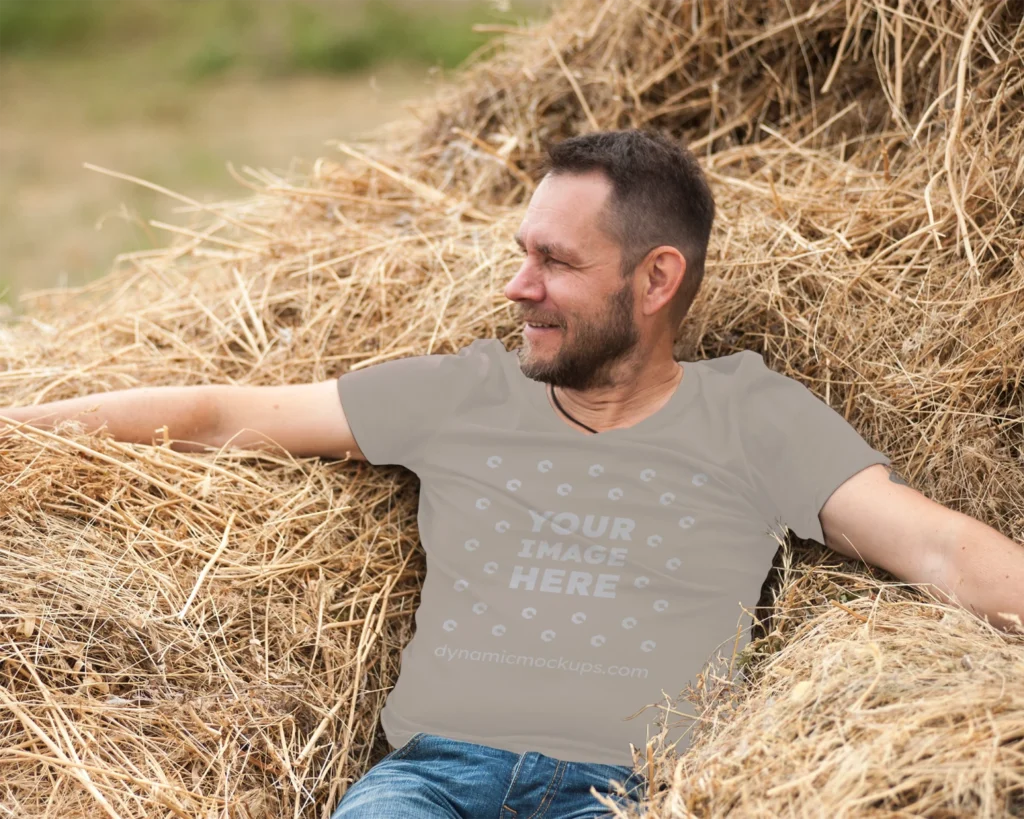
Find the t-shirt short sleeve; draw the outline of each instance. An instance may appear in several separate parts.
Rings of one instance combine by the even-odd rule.
[[[744,426],[741,436],[750,473],[766,507],[775,510],[782,523],[802,538],[825,543],[818,515],[825,503],[835,490],[855,474],[874,464],[890,465],[889,457],[875,449],[838,413],[799,382],[768,367],[759,353],[745,351],[739,368],[741,409],[739,415]]]
[[[470,393],[479,374],[484,371],[482,357],[487,356],[495,339],[478,339],[453,354],[430,354],[393,359],[346,373],[339,377],[337,384],[343,412],[357,444],[369,463],[376,465],[397,464],[414,470],[424,462],[429,444],[466,395]]]

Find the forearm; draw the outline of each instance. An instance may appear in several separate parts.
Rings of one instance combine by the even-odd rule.
[[[973,518],[966,517],[951,546],[946,573],[946,587],[953,592],[962,606],[980,616],[987,616],[992,625],[1008,631],[1012,621],[1000,616],[997,612],[1007,612],[1018,615],[1024,626],[1024,545],[1018,544],[987,525]]]
[[[20,422],[44,429],[51,429],[66,419],[81,423],[87,431],[92,432],[104,427],[118,441],[149,444],[162,437],[161,428],[166,426],[168,438],[179,441],[207,443],[216,427],[216,405],[212,398],[218,387],[194,386],[190,387],[147,387],[96,394],[32,406],[0,408],[0,432],[12,422]],[[174,448],[185,450],[201,448],[185,444],[176,444]]]

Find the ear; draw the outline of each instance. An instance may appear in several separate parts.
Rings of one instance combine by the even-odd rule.
[[[686,268],[686,260],[677,248],[669,246],[659,246],[650,252],[641,268],[644,272],[643,289],[641,295],[643,312],[647,315],[655,314],[672,301],[682,282]]]

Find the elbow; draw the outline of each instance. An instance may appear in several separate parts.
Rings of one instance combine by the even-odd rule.
[[[223,445],[225,427],[222,394],[227,387],[210,385],[185,388],[188,392],[187,410],[179,433],[173,436],[175,440],[171,447],[178,451],[199,451],[203,449]]]

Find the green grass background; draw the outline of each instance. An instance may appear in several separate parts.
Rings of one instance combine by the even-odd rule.
[[[148,57],[182,79],[201,80],[233,70],[248,69],[265,78],[304,71],[343,73],[358,71],[387,61],[452,69],[488,40],[489,34],[473,32],[473,23],[515,23],[538,8],[538,3],[463,2],[355,0],[0,0],[0,58],[108,57],[110,48],[132,51],[145,47]]]
[[[284,161],[285,156],[308,156],[325,137],[347,138],[381,111],[362,111],[350,89],[380,82],[390,100],[400,88],[405,98],[428,93],[428,74],[448,73],[495,36],[472,31],[475,24],[525,25],[542,19],[550,12],[546,0],[173,0],[0,0],[0,142],[0,216],[0,300],[14,305],[21,290],[81,283],[107,271],[116,253],[162,246],[170,238],[145,225],[149,217],[175,222],[164,196],[132,184],[103,179],[82,168],[83,160],[131,174],[203,200],[238,192],[225,170],[226,157],[236,164]],[[238,99],[232,113],[211,117],[211,110],[225,107],[225,89]],[[244,119],[263,98],[269,101],[261,120]],[[312,98],[300,94],[313,80],[321,90]],[[280,126],[291,118],[297,124],[288,135]],[[126,208],[130,219],[110,214]]]

